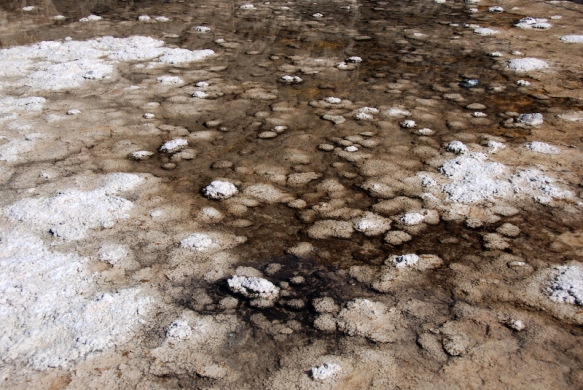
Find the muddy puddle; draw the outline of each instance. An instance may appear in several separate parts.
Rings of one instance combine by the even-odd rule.
[[[576,2],[504,1],[282,1],[255,3],[212,1],[29,1],[6,1],[0,5],[0,313],[0,369],[2,388],[107,389],[417,389],[582,388],[583,300],[583,137],[582,5]]]

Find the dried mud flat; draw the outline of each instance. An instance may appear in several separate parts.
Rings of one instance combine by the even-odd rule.
[[[264,389],[579,389],[583,387],[583,187],[583,4],[559,1],[385,1],[141,2],[47,0],[35,2],[8,1],[0,7],[0,381],[2,388],[83,389]]]

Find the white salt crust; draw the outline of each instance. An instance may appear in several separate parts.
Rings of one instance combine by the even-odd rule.
[[[49,90],[56,91],[76,88],[89,81],[114,77],[117,61],[128,62],[157,61],[162,64],[178,64],[204,60],[216,54],[211,50],[200,50],[192,51],[184,49],[164,47],[164,41],[142,36],[134,36],[127,38],[115,38],[106,36],[100,38],[83,41],[68,40],[64,41],[45,41],[27,46],[19,46],[0,50],[0,76],[21,77],[15,81],[5,81],[4,85],[27,86],[37,90]]]
[[[513,59],[508,61],[508,68],[516,71],[523,72],[545,69],[549,67],[548,63],[542,60],[535,58],[519,58],[517,59]]]
[[[116,220],[129,218],[129,212],[133,206],[132,202],[116,195],[117,193],[130,190],[143,183],[144,179],[136,174],[118,173],[106,175],[104,185],[92,191],[81,191],[74,189],[67,189],[50,198],[25,198],[7,207],[3,211],[5,217],[12,221],[19,222],[43,232],[50,232],[54,235],[65,240],[78,240],[87,236],[89,229],[106,228],[111,228]]]
[[[0,241],[0,265],[3,271],[0,275],[0,310],[4,319],[0,335],[0,356],[4,363],[18,362],[28,367],[41,370],[57,367],[66,368],[70,363],[92,352],[101,352],[129,341],[145,320],[152,306],[152,299],[144,295],[139,288],[123,289],[113,293],[99,292],[96,288],[96,275],[90,269],[87,260],[75,254],[55,252],[46,247],[40,238],[23,231],[3,232]]]
[[[317,367],[313,367],[311,370],[311,376],[315,381],[326,382],[332,379],[341,371],[341,367],[339,365],[332,363],[326,363]]]
[[[555,268],[555,276],[549,287],[549,297],[552,301],[560,303],[576,304],[583,307],[583,266],[579,263],[567,266],[559,266]]]

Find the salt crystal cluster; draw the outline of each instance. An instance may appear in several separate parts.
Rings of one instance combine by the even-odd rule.
[[[328,381],[332,379],[341,371],[341,367],[339,365],[332,363],[326,363],[320,366],[312,368],[311,371],[312,378],[316,381],[324,382]]]
[[[233,184],[226,181],[216,180],[212,182],[207,186],[203,190],[203,195],[211,199],[225,199],[229,198],[233,196],[238,192],[237,187]]]
[[[583,307],[583,267],[579,264],[566,266],[560,266],[556,267],[556,274],[549,287],[549,297],[553,302],[575,304]]]

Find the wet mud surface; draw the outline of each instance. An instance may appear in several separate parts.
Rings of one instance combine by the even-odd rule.
[[[583,299],[583,92],[582,43],[567,43],[563,37],[583,34],[582,5],[576,2],[509,0],[500,3],[449,1],[281,1],[249,4],[230,1],[54,1],[7,1],[0,5],[0,294],[0,317],[6,325],[0,336],[0,378],[3,388],[272,389],[541,389],[582,387]],[[539,18],[542,27],[515,27],[525,17]],[[514,71],[512,61],[525,59],[529,69]]]

